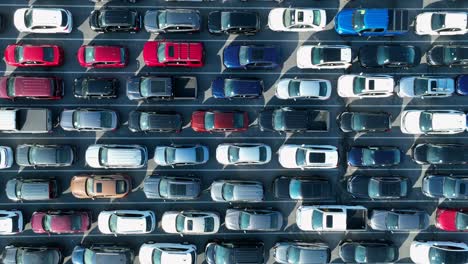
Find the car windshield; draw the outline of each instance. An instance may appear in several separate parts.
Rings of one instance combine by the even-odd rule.
[[[311,54],[311,58],[312,64],[317,65],[322,64],[324,61],[324,49],[319,47],[313,47],[312,50]]]
[[[355,252],[355,260],[360,263],[366,263],[367,261],[367,251],[366,247],[360,245],[356,247]]]
[[[15,95],[15,79],[14,77],[10,77],[8,78],[7,87],[7,93],[9,97],[14,97]]]
[[[177,215],[176,218],[176,231],[179,232],[183,232],[185,228],[184,229],[185,225],[185,216],[181,215]]]
[[[140,93],[143,97],[147,97],[151,96],[151,79],[149,78],[143,78],[140,83]]]
[[[225,96],[234,96],[236,95],[234,91],[235,89],[235,84],[237,81],[238,80],[226,79],[224,82],[224,92]]]
[[[440,146],[430,146],[432,147],[428,148],[426,156],[427,156],[427,161],[434,164],[454,161],[454,162],[458,161],[464,157],[461,157],[459,153],[455,151],[454,152],[452,148],[447,148]]]
[[[419,96],[426,94],[427,94],[428,90],[428,80],[425,78],[415,78],[414,83],[414,95]]]
[[[281,110],[275,110],[273,114],[273,128],[280,131],[285,129],[284,114],[285,113]]]
[[[297,97],[300,96],[300,84],[301,82],[297,80],[293,80],[289,82],[288,86],[288,90],[289,96],[293,97]]]
[[[112,232],[116,232],[117,228],[117,224],[118,216],[114,214],[112,214],[109,219],[109,230]]]
[[[423,112],[422,112],[419,118],[420,130],[424,132],[428,132],[432,131],[432,119],[433,115],[431,113]]]
[[[462,250],[461,252],[459,248],[456,248],[460,251],[453,251],[455,250],[447,251],[439,248],[433,247],[432,246],[429,250],[429,255],[430,263],[433,264],[437,264],[462,263],[466,263],[468,257],[466,252]]]
[[[90,195],[94,193],[94,180],[92,178],[88,178],[86,181],[86,188],[85,190],[88,195]]]
[[[85,50],[85,62],[87,63],[91,63],[95,61],[95,52],[94,47],[86,47]]]
[[[307,151],[304,149],[298,149],[296,152],[296,164],[300,166],[305,165],[306,165],[306,161]]]
[[[169,185],[168,180],[164,179],[161,179],[160,183],[159,184],[159,192],[162,197],[167,197],[169,192],[168,193]]]
[[[169,148],[166,148],[165,154],[165,158],[166,162],[170,164],[174,162],[175,160],[175,155],[176,149],[171,147],[167,147]]]
[[[139,121],[139,125],[141,130],[148,130],[150,129],[149,122],[149,114],[144,112],[143,111],[140,115]]]
[[[375,163],[375,152],[373,150],[367,149],[362,149],[362,164],[366,166],[369,165],[374,165]]]
[[[358,95],[362,93],[365,89],[366,83],[366,77],[356,76],[353,81],[353,93]]]
[[[159,28],[165,28],[167,25],[167,12],[165,11],[161,12],[159,12],[158,15],[158,20]]]
[[[231,258],[232,259],[230,252],[230,250],[222,246],[215,246],[214,255],[215,263],[225,264],[226,263],[230,263],[228,262]]]
[[[222,190],[222,194],[223,198],[227,201],[232,201],[234,197],[234,185],[232,184],[227,183],[223,185]]]
[[[295,24],[295,10],[293,9],[286,9],[283,14],[283,22],[285,27],[289,27]]]
[[[25,13],[24,18],[24,22],[26,27],[29,28],[32,26],[33,16],[33,11],[32,9],[28,9]]]
[[[394,230],[398,229],[398,225],[399,219],[398,215],[393,213],[388,213],[386,219],[386,227],[390,230]]]
[[[242,113],[234,113],[233,119],[234,123],[234,125],[233,123],[234,128],[243,128],[244,126],[244,114]]]
[[[444,47],[443,50],[444,51],[443,60],[445,64],[451,64],[456,61],[458,60],[458,49],[456,48],[448,47]]]
[[[302,199],[301,185],[301,181],[294,179],[292,179],[289,185],[289,189],[290,197],[293,199]]]
[[[457,183],[457,182],[455,179],[448,177],[444,177],[443,188],[443,192],[444,196],[449,198],[458,196],[457,195],[456,189]]]
[[[51,223],[52,217],[49,215],[45,215],[42,220],[42,225],[44,230],[49,231],[51,230]]]
[[[208,130],[213,130],[215,128],[215,124],[214,119],[215,121],[215,117],[214,113],[210,112],[206,112],[204,117],[205,129]]]
[[[380,191],[380,184],[378,180],[371,179],[369,182],[368,187],[368,192],[369,196],[373,198],[375,197],[379,197],[381,196]]]
[[[323,226],[323,213],[319,211],[315,210],[314,209],[312,216],[312,229],[321,229]]]
[[[161,264],[162,252],[161,250],[157,249],[156,248],[153,252],[152,256],[153,262],[153,264]]]
[[[15,57],[15,61],[18,62],[22,62],[24,59],[23,46],[16,46],[15,49],[15,54],[14,52]]]
[[[300,263],[300,256],[301,250],[298,248],[294,246],[290,246],[287,251],[287,257],[288,263]]]
[[[441,14],[433,13],[431,19],[431,26],[432,30],[437,30],[445,28],[445,14]]]
[[[204,232],[213,232],[214,230],[214,218],[212,217],[207,217],[205,218],[204,219]]]
[[[96,254],[92,250],[86,249],[85,248],[84,255],[84,263],[87,264],[91,264],[96,263],[96,259],[95,258]]]
[[[377,61],[379,65],[384,65],[388,63],[389,62],[390,54],[390,48],[386,46],[379,46],[377,49]]]
[[[239,217],[240,217],[239,221],[240,229],[248,229],[250,225],[250,214],[243,212],[241,212]]]
[[[239,49],[239,61],[240,65],[245,65],[249,64],[249,47],[245,46],[241,46]]]
[[[312,24],[317,25],[315,26],[319,26],[321,22],[322,18],[321,17],[321,12],[318,10],[313,10],[313,19]]]
[[[107,164],[108,156],[108,149],[104,147],[102,147],[101,149],[100,147],[99,154],[100,164],[105,165]]]
[[[364,19],[366,11],[365,9],[357,9],[353,14],[352,21],[354,30],[359,31],[365,29],[365,23]]]
[[[161,62],[165,62],[166,60],[166,44],[161,42],[160,44],[159,42],[158,49],[158,55],[157,53],[158,61]]]
[[[232,146],[228,148],[228,157],[230,162],[237,162],[239,159],[239,148],[234,146]]]
[[[468,214],[460,212],[457,212],[455,220],[456,224],[456,226],[457,230],[468,230]]]
[[[367,129],[369,127],[365,125],[369,125],[372,120],[373,119],[368,116],[363,114],[354,114],[352,117],[352,125],[353,129],[358,131]]]

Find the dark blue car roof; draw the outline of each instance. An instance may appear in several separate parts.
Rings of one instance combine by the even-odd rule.
[[[212,93],[215,98],[225,98],[235,96],[244,95],[261,96],[263,89],[263,85],[261,79],[248,78],[242,79],[244,78],[224,78],[220,77],[215,79],[212,83]],[[232,88],[232,95],[226,95],[225,90],[225,86],[228,81]]]
[[[468,95],[468,75],[464,74],[466,75],[461,75],[457,77],[456,82],[456,90],[458,94],[464,95]]]

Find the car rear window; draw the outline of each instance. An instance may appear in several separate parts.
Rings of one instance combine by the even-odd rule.
[[[86,47],[85,50],[85,61],[86,63],[90,63],[95,61],[95,56],[94,58],[95,54],[94,47]]]
[[[15,49],[15,62],[22,62],[24,59],[24,55],[23,50],[25,49],[21,46],[16,46]]]
[[[54,61],[54,49],[50,47],[44,47],[43,50],[43,59],[46,61],[50,62]]]
[[[243,113],[235,113],[234,116],[234,128],[243,128],[244,126],[244,117]]]
[[[68,21],[68,17],[66,12],[65,11],[61,11],[61,27],[65,27],[67,25]]]
[[[319,10],[314,10],[313,13],[313,20],[312,24],[319,26],[321,22],[321,14]],[[302,12],[301,13],[302,15]],[[302,22],[302,19],[301,20]]]
[[[265,147],[259,147],[259,160],[262,161],[266,161],[267,157],[267,152]]]
[[[208,217],[204,219],[206,221],[204,221],[205,223],[204,232],[212,232],[214,229],[214,219],[212,217]]]
[[[15,78],[10,78],[12,77],[8,78],[7,87],[7,93],[9,97],[14,97],[15,95]]]
[[[32,17],[33,11],[32,9],[28,9],[25,13],[24,20],[25,25],[28,29],[29,28],[32,26]]]

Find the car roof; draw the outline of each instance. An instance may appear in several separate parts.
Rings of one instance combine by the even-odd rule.
[[[32,27],[37,26],[57,26],[61,24],[62,18],[62,14],[61,9],[49,8],[31,8],[32,12]]]
[[[111,10],[106,10],[100,11],[99,15],[104,21],[105,26],[131,26],[134,24],[135,20],[135,11],[123,9],[114,9],[116,10],[109,9]]]
[[[199,15],[198,11],[194,10],[186,9],[169,9],[167,10],[161,11],[166,13],[166,24],[171,25],[182,25],[199,26]]]

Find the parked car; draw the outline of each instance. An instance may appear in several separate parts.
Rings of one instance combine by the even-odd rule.
[[[136,10],[124,9],[119,9],[103,8],[99,10],[93,10],[89,18],[89,25],[92,31],[107,33],[105,32],[125,32],[134,33],[139,32],[142,26],[142,21],[141,17]]]
[[[373,98],[388,97],[394,95],[394,90],[395,82],[393,77],[389,75],[363,75],[348,74],[342,75],[338,78],[337,92],[340,97],[349,98],[357,97],[362,98]]]
[[[157,41],[150,41],[146,42],[143,48],[143,59],[146,66],[151,67],[183,67],[196,68],[204,66],[204,47],[202,42],[176,42],[161,40]]]
[[[402,133],[409,134],[455,134],[464,132],[467,128],[466,114],[463,112],[455,110],[406,110],[401,113],[401,121],[400,128]]]
[[[207,264],[238,264],[242,263],[261,264],[265,263],[265,257],[264,246],[263,242],[249,241],[244,240],[240,242],[212,242],[208,243],[205,249],[205,254]]]
[[[7,146],[0,146],[0,169],[6,169],[12,167],[14,160],[14,154],[12,148]]]
[[[270,131],[294,133],[311,132],[327,132],[329,128],[329,112],[324,110],[313,110],[302,108],[303,109],[297,108],[283,107],[276,109],[266,109],[259,112],[258,119],[258,124],[261,131]]]
[[[117,210],[115,211],[101,211],[98,216],[98,228],[101,233],[106,234],[122,235],[129,234],[145,234],[153,232],[156,226],[156,219],[155,215],[152,211],[130,210]]]
[[[82,245],[75,246],[72,253],[72,264],[98,264],[102,261],[106,263],[121,264],[133,264],[134,255],[133,251],[129,248],[115,245],[102,245],[97,244],[86,247]]]
[[[15,159],[18,166],[27,167],[62,167],[71,166],[74,161],[74,148],[69,145],[39,145],[23,144],[17,146]]]
[[[17,44],[8,45],[5,50],[4,55],[5,60],[8,65],[16,67],[49,67],[60,66],[63,62],[63,58],[64,54],[63,50],[60,46],[54,45],[28,45],[19,43]]]
[[[279,162],[283,168],[294,168],[307,169],[312,168],[317,169],[336,168],[338,165],[338,152],[336,146],[324,145],[304,145],[285,144],[281,146],[278,152],[279,158]]]
[[[200,14],[198,10],[188,9],[166,9],[162,10],[150,10],[146,11],[144,18],[144,26],[146,31],[150,33],[168,33],[191,32],[196,32],[200,31],[201,23],[201,18]]]
[[[422,193],[427,196],[433,198],[459,199],[468,199],[468,189],[466,188],[468,185],[468,176],[461,176],[435,175],[428,175],[423,178],[422,183]]]
[[[192,244],[178,243],[159,243],[149,242],[145,243],[140,247],[138,256],[140,264],[152,264],[163,263],[166,261],[178,261],[182,264],[197,264],[197,250],[196,246]]]
[[[39,247],[29,246],[18,246],[10,245],[6,246],[2,254],[3,258],[2,259],[3,263],[16,264],[30,263],[33,262],[36,264],[58,264],[62,263],[62,255],[59,249],[51,247],[43,246]]]
[[[370,199],[398,199],[407,197],[409,190],[411,187],[411,183],[409,179],[405,177],[393,176],[374,176],[354,175],[346,179],[347,192],[355,198]]]
[[[131,132],[174,132],[178,133],[182,130],[182,126],[183,120],[181,114],[175,112],[171,113],[140,111],[136,110],[130,112],[128,122],[128,126]]]
[[[412,241],[410,248],[410,260],[417,264],[436,263],[454,263],[460,264],[468,262],[468,245],[462,242],[444,241]]]
[[[34,212],[31,217],[31,228],[34,233],[42,234],[43,233],[51,234],[52,233],[56,234],[81,233],[88,231],[91,225],[91,216],[88,212],[84,211],[66,211],[56,210],[54,211]]]
[[[348,165],[356,167],[385,167],[398,165],[401,161],[402,157],[401,151],[396,147],[369,146],[365,146],[363,147],[353,147],[349,150],[348,155]]]
[[[277,231],[282,229],[283,223],[283,218],[282,214],[278,211],[271,210],[249,209],[228,209],[226,212],[225,221],[225,225],[227,229],[232,230],[255,231]]]
[[[468,158],[464,154],[468,150],[467,146],[459,144],[440,144],[422,143],[415,145],[412,149],[412,158],[416,163],[421,164],[443,165],[458,164],[464,164],[468,163]]]
[[[214,234],[218,232],[220,225],[220,218],[218,212],[198,211],[167,211],[162,215],[161,225],[163,230],[167,233],[174,234],[203,235]]]
[[[93,168],[141,168],[146,166],[148,158],[147,148],[145,146],[137,145],[128,145],[98,144],[88,146],[85,154],[86,164]]]
[[[456,12],[452,11],[450,12],[424,12],[417,15],[415,21],[415,33],[418,35],[462,35],[468,33],[467,18],[467,12]]]
[[[58,185],[56,179],[45,179],[47,178],[39,179],[25,179],[17,177],[19,178],[14,178],[7,181],[5,189],[5,192],[8,198],[13,201],[34,201],[49,200],[54,199],[58,197]]]
[[[214,98],[228,99],[241,98],[257,98],[261,96],[263,92],[264,87],[263,80],[256,78],[251,78],[223,77],[219,77],[212,81],[211,86],[211,91]]]
[[[329,263],[331,259],[331,251],[327,244],[323,243],[316,243],[294,242],[280,242],[276,243],[272,249],[275,262],[283,264],[299,264],[322,263]]]
[[[290,78],[281,78],[276,86],[275,96],[280,99],[309,99],[326,100],[330,98],[332,88],[330,80],[318,79],[312,79]]]
[[[67,10],[58,8],[38,8],[31,7],[27,8],[20,8],[15,10],[14,17],[14,25],[19,32],[34,33],[71,33],[73,26],[73,21],[71,12]]]
[[[447,66],[451,67],[456,66],[466,67],[468,64],[468,46],[456,45],[447,45],[449,46],[441,45],[435,45],[427,52],[426,57],[427,63],[432,66]]]
[[[398,96],[403,97],[435,98],[444,97],[448,97],[452,95],[455,91],[455,82],[453,78],[450,78],[438,76],[410,76],[408,77],[404,77],[400,79],[398,87]]]
[[[8,75],[8,76],[0,77],[0,98],[13,100],[18,99],[31,99],[58,100],[63,97],[65,88],[64,86],[64,82],[61,78],[55,77],[41,77],[19,76]]]
[[[456,85],[455,89],[457,94],[465,96],[468,95],[468,74],[463,74],[465,75],[461,75],[457,76],[456,81]]]
[[[327,23],[326,11],[322,9],[306,8],[274,8],[269,12],[268,19],[268,25],[269,29],[273,31],[296,32],[309,32],[320,31],[324,30]]]
[[[342,112],[337,118],[341,131],[346,132],[344,133],[355,132],[359,133],[366,132],[387,132],[391,130],[392,122],[390,114],[383,112]]]
[[[421,57],[421,53],[418,47],[413,46],[409,45],[367,45],[360,48],[358,58],[360,63],[362,67],[369,68],[403,68],[414,67],[420,64]]]
[[[3,223],[0,227],[0,235],[12,235],[17,234],[23,232],[24,228],[24,221],[22,212],[18,210],[0,210],[0,223]]]
[[[113,110],[101,109],[81,108],[70,110],[62,110],[60,117],[60,125],[64,131],[112,131],[117,129],[118,125],[118,117],[117,112]]]
[[[465,209],[443,208],[437,208],[435,222],[435,226],[439,229],[446,231],[468,231],[468,211]]]
[[[219,163],[225,165],[262,165],[270,162],[272,154],[271,147],[267,145],[260,143],[224,143],[218,145],[216,151],[216,158]]]
[[[71,180],[70,187],[72,195],[76,198],[83,199],[89,198],[93,199],[98,198],[104,198],[115,199],[122,198],[126,197],[131,190],[132,186],[130,177],[126,175],[116,174],[112,174],[108,175],[82,175],[74,176]]]
[[[88,68],[121,68],[125,67],[128,63],[128,50],[126,47],[118,46],[86,45],[82,45],[79,49],[77,53],[77,58],[80,66]]]
[[[280,50],[278,46],[260,45],[230,45],[225,47],[223,51],[223,65],[228,69],[241,69],[245,70],[262,69],[274,69],[280,66],[279,57],[280,59]]]
[[[428,213],[424,211],[416,210],[410,210],[393,209],[389,210],[372,210],[369,220],[369,224],[371,228],[375,230],[388,231],[402,230],[403,231],[418,231],[423,230],[428,228],[430,224],[430,217]]]
[[[156,177],[152,176],[144,180],[144,185],[143,190],[147,199],[158,199],[181,200],[189,200],[196,199],[200,196],[201,192],[201,181],[199,178],[189,177],[182,177],[160,176]]]
[[[280,176],[274,180],[273,185],[273,191],[275,198],[284,199],[304,200],[311,199],[322,199],[324,200],[332,198],[333,189],[330,181],[324,178],[316,177],[294,177]]]
[[[196,132],[243,132],[247,130],[249,126],[249,122],[248,113],[244,111],[219,111],[203,110],[199,110],[192,113],[191,121],[191,125],[192,129]]]
[[[339,244],[339,255],[342,261],[346,262],[367,263],[376,263],[393,262],[397,260],[399,256],[398,248],[393,243],[384,241],[364,241],[360,242],[350,241],[345,241]]]
[[[119,82],[117,78],[112,78],[90,77],[81,77],[74,80],[73,89],[74,95],[76,98],[91,99],[104,99],[117,98],[117,91],[119,87]]]
[[[207,147],[202,145],[173,145],[169,146],[156,146],[154,157],[155,165],[164,166],[172,166],[195,165],[199,165],[203,164],[207,162],[209,158],[209,151]]]
[[[208,16],[208,29],[210,33],[215,34],[219,34],[223,33],[228,34],[238,34],[253,35],[260,30],[260,17],[258,13],[253,11],[211,11]]]
[[[211,199],[216,202],[261,202],[264,198],[264,191],[262,183],[257,181],[251,181],[229,180],[218,180],[212,182],[210,189]]]
[[[297,67],[301,69],[345,69],[349,68],[352,64],[352,50],[350,46],[342,45],[304,45],[298,48],[296,55],[297,61]]]

